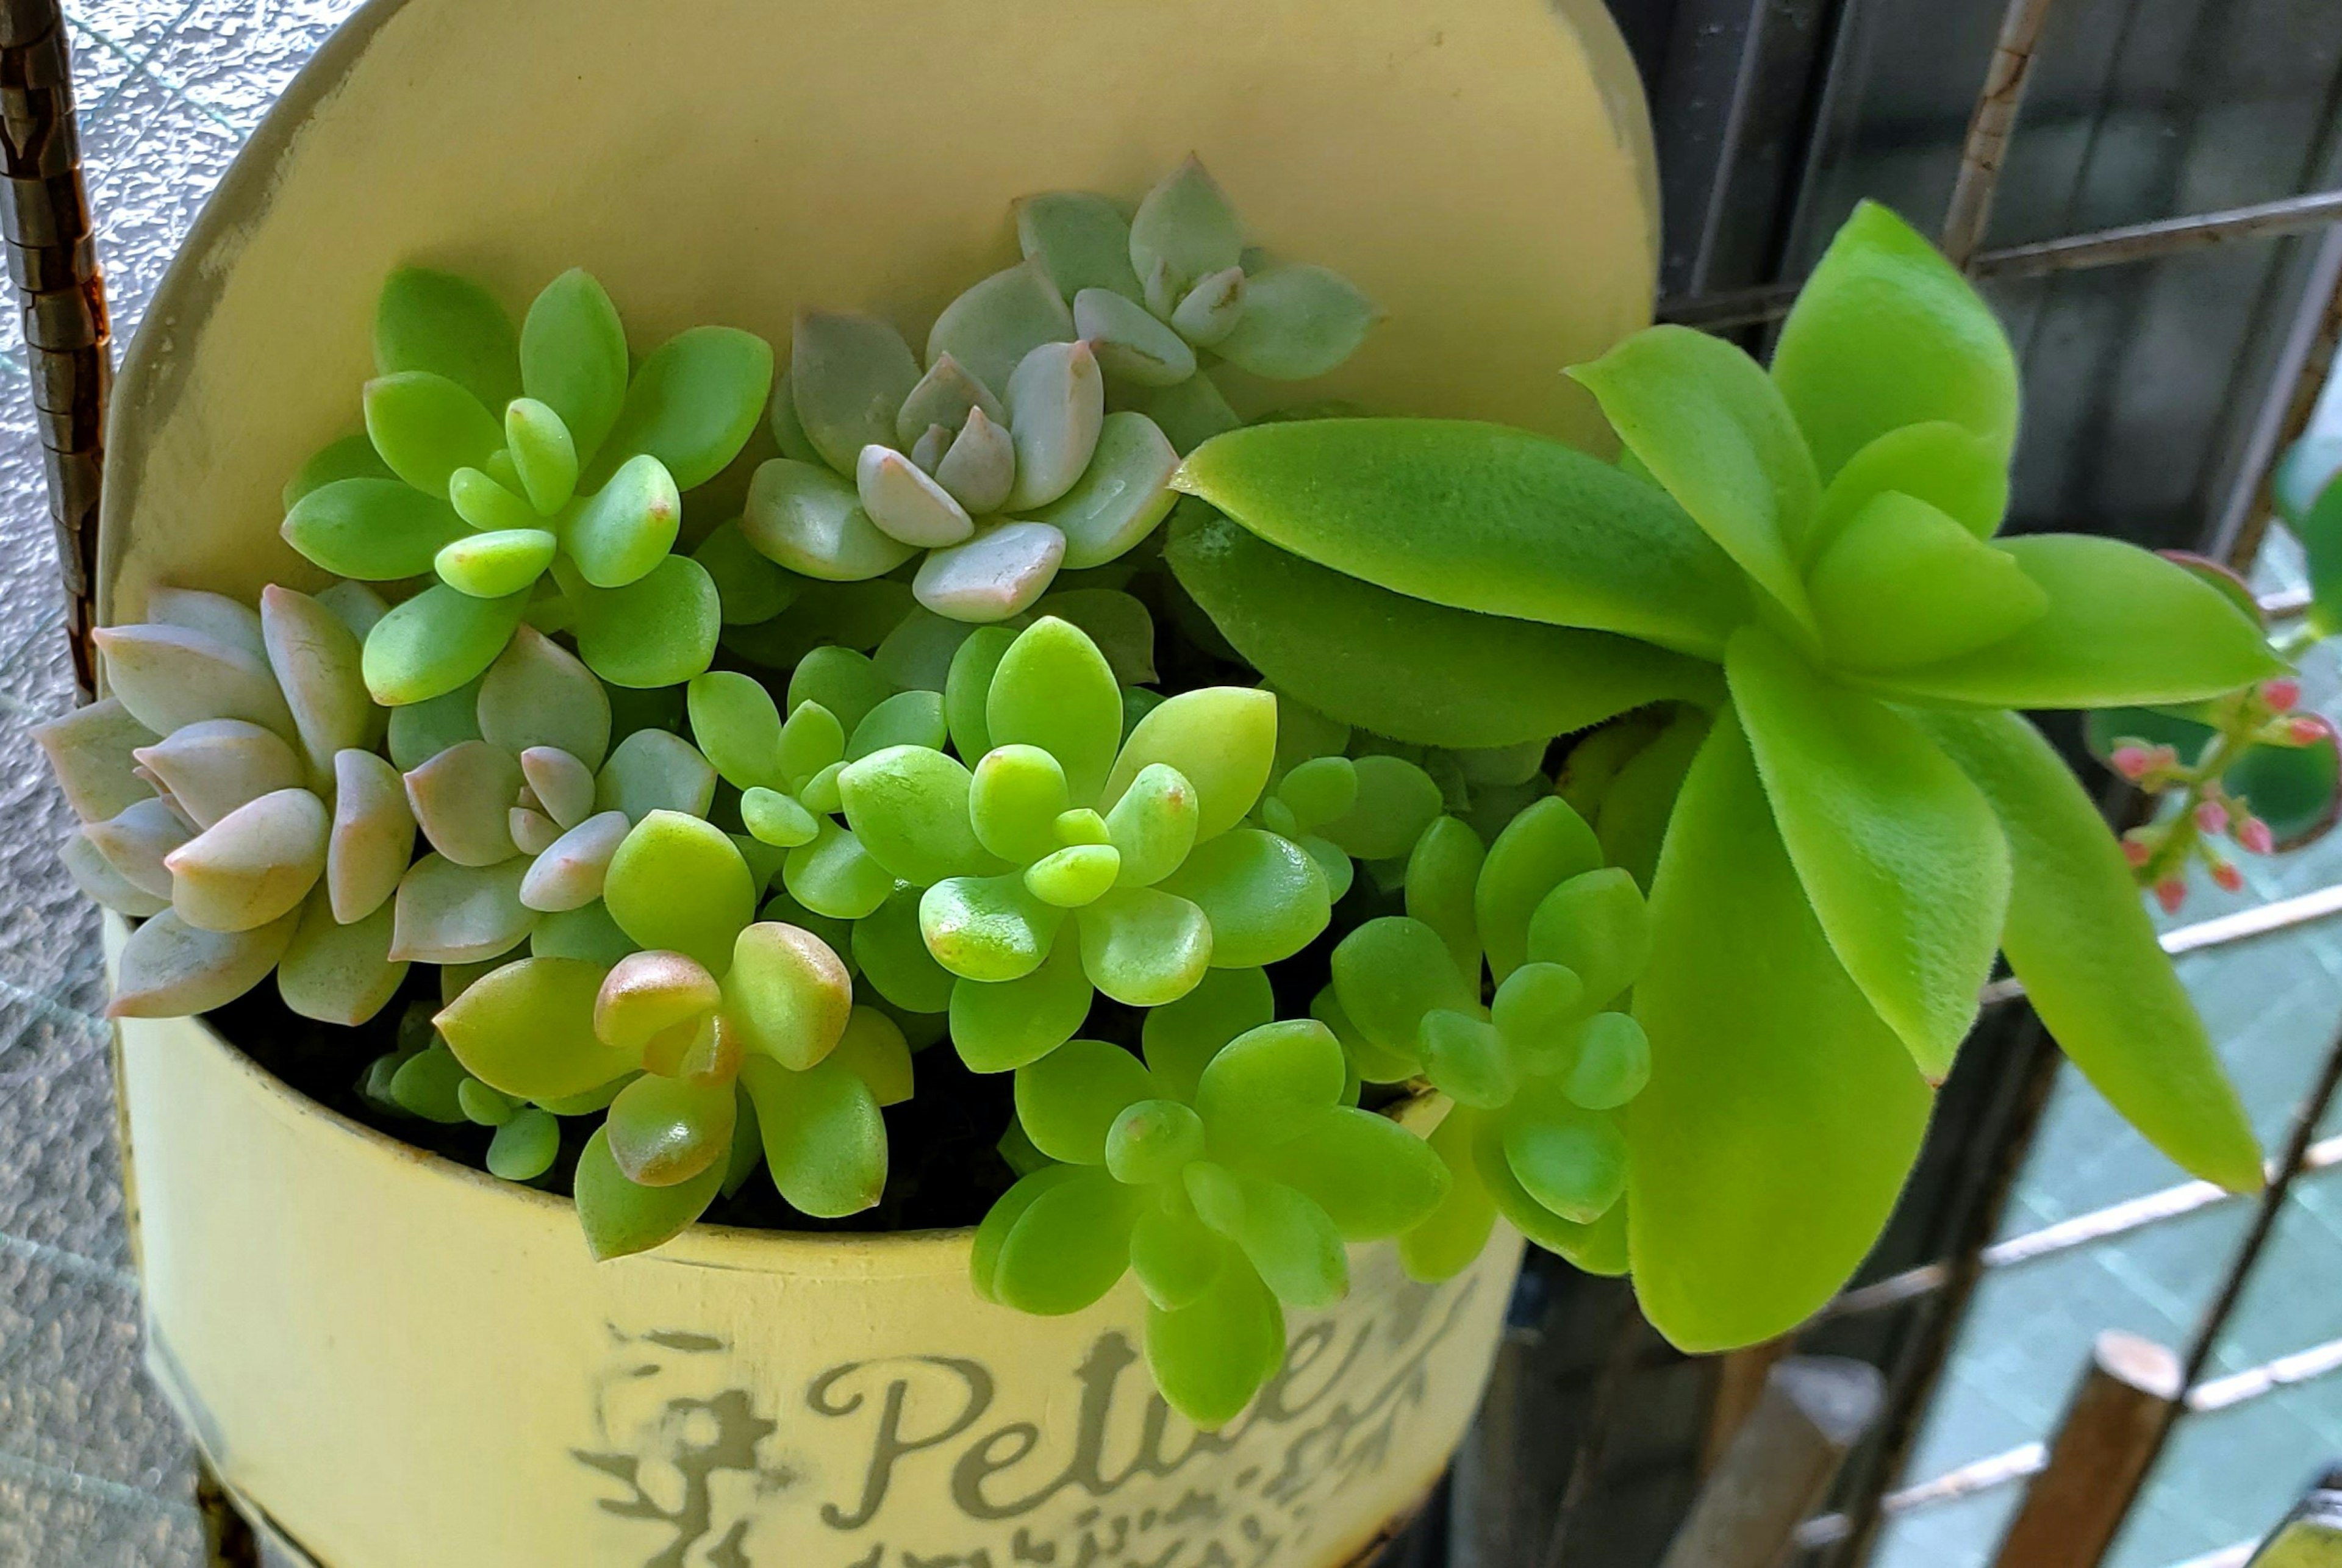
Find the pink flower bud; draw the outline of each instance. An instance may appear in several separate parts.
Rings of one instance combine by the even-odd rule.
[[[2208,834],[2217,834],[2226,831],[2229,819],[2227,809],[2220,801],[2206,800],[2197,805],[2194,814],[2197,824],[2201,831]]]
[[[2116,771],[2127,779],[2136,781],[2144,777],[2153,765],[2153,758],[2147,748],[2135,744],[2125,744],[2115,748],[2111,757],[2111,763]]]
[[[2317,744],[2325,739],[2330,731],[2323,720],[2316,717],[2302,716],[2290,719],[2286,727],[2287,737],[2297,745],[2306,746]]]
[[[2242,892],[2244,884],[2244,879],[2240,871],[2233,864],[2225,861],[2216,861],[2211,864],[2210,872],[2213,880],[2219,888],[2229,893]]]
[[[2187,893],[2185,883],[2177,878],[2170,878],[2155,884],[2154,894],[2167,914],[2176,914],[2184,904]]]
[[[2289,711],[2297,705],[2300,698],[2300,686],[2298,681],[2291,678],[2279,678],[2264,683],[2259,689],[2260,697],[2273,709],[2280,713]]]
[[[2265,855],[2273,853],[2274,844],[2272,832],[2265,822],[2254,816],[2247,816],[2236,826],[2233,835],[2237,843],[2249,853]]]
[[[2143,867],[2151,857],[2151,847],[2146,841],[2127,837],[2121,841],[2121,849],[2127,862],[2134,868]]]

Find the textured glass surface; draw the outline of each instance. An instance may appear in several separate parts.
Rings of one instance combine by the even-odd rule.
[[[95,919],[57,868],[53,850],[71,822],[26,731],[70,703],[57,579],[16,311],[0,312],[0,1564],[7,1568],[173,1568],[202,1561],[187,1448],[165,1404],[141,1371],[137,1298],[123,1227]],[[117,338],[126,340],[193,218],[246,134],[355,0],[67,0],[85,166]]]

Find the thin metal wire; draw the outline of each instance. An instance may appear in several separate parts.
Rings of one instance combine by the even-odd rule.
[[[1965,138],[1962,159],[1942,232],[1941,248],[1956,266],[1968,268],[1986,232],[2010,135],[2014,129],[2041,33],[2053,0],[2012,0],[2005,14],[1983,90],[1977,98]]]
[[[1969,266],[1970,275],[1984,279],[2030,276],[2161,258],[2237,241],[2270,238],[2312,231],[2342,220],[2342,191],[2328,191],[2234,208],[2087,233],[1977,253]],[[1799,280],[1662,301],[1657,311],[1659,319],[1714,332],[1770,321],[1787,315],[1804,282]]]

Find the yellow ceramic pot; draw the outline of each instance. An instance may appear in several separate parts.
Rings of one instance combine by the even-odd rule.
[[[243,593],[317,575],[278,541],[279,486],[313,448],[355,427],[374,294],[390,266],[421,261],[478,276],[517,304],[559,270],[582,264],[606,282],[640,345],[701,321],[743,325],[783,344],[800,305],[876,309],[917,334],[958,287],[1014,258],[1006,204],[1029,191],[1076,186],[1132,195],[1195,150],[1271,249],[1337,265],[1391,313],[1365,352],[1306,396],[1346,396],[1386,411],[1492,418],[1598,443],[1594,409],[1558,373],[1647,320],[1656,245],[1649,141],[1632,66],[1596,0],[375,0],[325,47],[230,171],[152,307],[117,385],[101,544],[103,618],[133,621],[158,582]],[[1082,1314],[1035,1320],[980,1303],[967,1285],[968,1233],[831,1238],[699,1228],[652,1255],[593,1264],[565,1202],[492,1181],[343,1120],[274,1080],[196,1021],[125,1024],[118,1052],[134,1213],[155,1371],[237,1495],[327,1568],[768,1565],[777,1568],[1328,1568],[1358,1556],[1430,1486],[1478,1401],[1518,1253],[1508,1231],[1465,1276],[1434,1290],[1405,1281],[1387,1245],[1356,1252],[1352,1296],[1333,1313],[1296,1316],[1286,1368],[1230,1430],[1200,1435],[1165,1409],[1138,1359],[1144,1302],[1130,1282]]]

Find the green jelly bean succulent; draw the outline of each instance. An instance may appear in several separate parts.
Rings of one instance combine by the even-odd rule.
[[[674,684],[708,667],[722,615],[714,580],[696,558],[671,554],[682,520],[682,494],[706,484],[733,462],[753,432],[774,375],[771,347],[756,335],[723,326],[690,328],[654,349],[631,371],[624,326],[606,291],[584,271],[564,273],[535,296],[519,330],[485,290],[454,275],[409,266],[390,275],[378,302],[374,337],[377,375],[364,390],[365,433],[324,448],[286,488],[284,536],[310,561],[345,578],[389,582],[432,574],[436,581],[389,610],[365,636],[365,677],[376,700],[390,706],[420,703],[465,686],[494,662],[523,623],[572,631],[584,661],[612,684],[646,688]]]
[[[1536,435],[1476,424],[1354,419],[1264,424],[1217,436],[1190,456],[1174,483],[1218,509],[1176,524],[1166,554],[1183,584],[1241,654],[1281,688],[1332,715],[1415,742],[1524,740],[1564,709],[1579,728],[1663,698],[1706,710],[1695,755],[1686,728],[1652,769],[1673,807],[1651,877],[1653,964],[1632,997],[1652,1052],[1651,1088],[1626,1113],[1628,1246],[1646,1309],[1679,1344],[1706,1350],[1771,1337],[1819,1307],[1868,1251],[1917,1154],[1931,1092],[1973,1021],[1997,953],[2004,953],[2066,1052],[2132,1122],[2191,1173],[2242,1191],[2261,1181],[2253,1133],[2141,912],[2123,855],[2055,753],[2013,709],[2192,704],[2284,674],[2252,617],[2183,566],[2108,539],[2048,534],[1999,539],[2018,409],[2015,361],[1998,325],[1962,276],[1893,214],[1865,205],[1838,235],[1786,323],[1768,372],[1733,345],[1670,325],[1646,329],[1572,373],[1597,399],[1626,449],[1616,466]],[[1277,610],[1271,594],[1339,606]]]
[[[976,1233],[972,1271],[980,1294],[1026,1312],[1053,1315],[1081,1310],[1132,1273],[1148,1299],[1145,1353],[1165,1399],[1197,1424],[1215,1429],[1236,1417],[1282,1362],[1286,1341],[1282,1307],[1328,1307],[1347,1292],[1347,1244],[1405,1233],[1436,1210],[1448,1186],[1447,1172],[1421,1140],[1387,1119],[1345,1104],[1345,1055],[1330,1032],[1316,1021],[1275,1022],[1271,986],[1259,969],[1218,969],[1184,998],[1148,1014],[1142,1058],[1104,1041],[1076,1040],[1016,1072],[1017,1125],[1047,1163],[1022,1178],[994,1207]]]
[[[1456,1104],[1431,1140],[1454,1177],[1443,1207],[1404,1238],[1402,1259],[1425,1279],[1448,1278],[1480,1254],[1498,1212],[1533,1239],[1593,1273],[1625,1273],[1627,1151],[1620,1114],[1649,1081],[1650,1045],[1632,1014],[1616,1010],[1644,969],[1652,940],[1643,895],[1627,872],[1604,864],[1595,832],[1564,799],[1548,794],[1516,815],[1487,847],[1462,819],[1442,816],[1416,839],[1406,873],[1406,914],[1374,918],[1346,935],[1333,953],[1331,984],[1316,1009],[1343,1040],[1361,1077],[1377,1083],[1425,1076]]]

